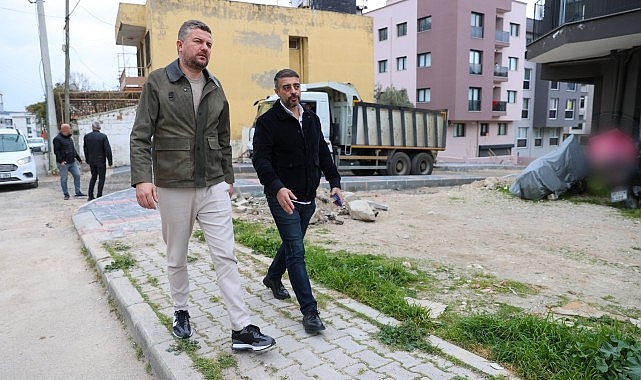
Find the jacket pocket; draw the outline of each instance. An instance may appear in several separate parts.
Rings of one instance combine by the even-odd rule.
[[[206,170],[207,174],[207,179],[211,179],[219,177],[224,175],[224,171],[222,167],[222,158],[223,160],[222,148],[219,146],[217,137],[208,137],[207,140],[209,149],[207,153],[208,157]]]
[[[182,138],[178,137],[166,138],[161,138],[155,137],[153,150],[154,154],[154,173],[156,178],[160,180],[189,180],[193,179],[193,167],[191,157],[191,153],[192,143],[190,138]]]

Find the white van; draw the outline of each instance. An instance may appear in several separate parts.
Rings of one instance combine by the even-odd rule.
[[[0,128],[0,185],[24,184],[28,184],[34,188],[38,186],[36,163],[25,137],[19,130],[11,128]]]

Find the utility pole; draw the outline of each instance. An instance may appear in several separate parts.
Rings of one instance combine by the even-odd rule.
[[[69,89],[70,69],[69,49],[70,51],[69,40],[69,0],[66,0],[65,25],[65,44],[64,48],[65,56],[65,76],[64,99],[64,123],[70,123]]]
[[[52,79],[50,62],[48,48],[48,44],[44,11],[43,0],[36,0],[40,41],[40,46],[43,68],[44,77],[46,92],[46,103],[48,126],[48,135],[47,137],[50,149],[48,150],[49,170],[52,171],[56,168],[55,163],[55,159],[53,156],[53,139],[58,133],[58,129],[56,117],[55,102],[53,91]]]

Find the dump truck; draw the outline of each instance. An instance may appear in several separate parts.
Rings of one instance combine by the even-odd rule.
[[[363,102],[356,89],[351,83],[329,82],[301,84],[301,96],[300,103],[314,112],[319,116],[324,137],[328,144],[337,168],[343,171],[350,171],[355,175],[372,175],[376,173],[383,175],[431,175],[439,151],[445,150],[447,119],[447,110],[431,110],[418,108],[402,107]],[[274,94],[254,103],[257,108],[257,117],[267,111],[279,98]],[[248,146],[248,151],[251,157],[253,129],[249,131],[250,139]]]

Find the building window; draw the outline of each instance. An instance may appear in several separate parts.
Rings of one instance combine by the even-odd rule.
[[[453,137],[464,137],[465,135],[465,124],[461,123],[456,123],[455,125],[454,123]]]
[[[422,32],[424,31],[431,30],[431,25],[432,19],[431,15],[426,17],[420,18],[418,20],[418,32]]]
[[[483,14],[474,12],[472,12],[471,15],[471,36],[477,38],[483,38]]]
[[[567,83],[567,91],[574,91],[572,92],[576,91],[576,83]]]
[[[529,117],[529,111],[530,99],[528,98],[523,98],[522,115],[522,119],[528,119]]]
[[[485,136],[488,134],[489,130],[489,124],[487,123],[481,123],[480,126],[480,136]]]
[[[507,135],[507,123],[498,123],[498,135]]]
[[[431,101],[431,89],[429,88],[425,88],[421,89],[417,89],[417,102],[422,103],[427,103]]]
[[[517,91],[509,90],[507,92],[507,102],[512,104],[516,103]]]
[[[397,57],[396,59],[397,67],[397,71],[403,71],[407,69],[407,57],[405,56],[401,57]]]
[[[378,29],[378,37],[379,41],[384,41],[388,39],[388,31],[387,27],[383,28]]]
[[[407,36],[407,22],[403,22],[405,23],[401,23],[397,24],[397,37]]]
[[[551,119],[556,119],[557,117],[558,104],[559,100],[558,98],[550,98],[549,101],[549,111],[548,118]]]
[[[513,71],[517,71],[518,67],[518,58],[514,57],[509,57],[508,60],[508,70]]]
[[[428,52],[426,53],[422,53],[417,56],[418,67],[431,67],[431,54],[432,53]]]
[[[553,90],[558,90],[559,88],[559,82],[557,81],[551,81],[550,84],[550,89]]]
[[[469,73],[472,74],[481,75],[482,73],[482,52],[480,51],[474,50],[470,50],[469,57]]]
[[[555,146],[559,145],[559,129],[557,128],[550,128],[550,132],[549,145],[551,146]]]
[[[471,111],[480,111],[481,109],[481,88],[471,87],[470,86],[468,93],[468,110]]]
[[[579,100],[579,120],[585,120],[586,112],[586,96],[581,96]]]
[[[533,128],[534,142],[534,146],[537,147],[541,147],[542,145],[542,129],[540,128]]]
[[[524,70],[524,74],[523,89],[530,89],[531,72],[532,70],[528,68],[525,68]]]
[[[528,128],[526,127],[519,127],[517,130],[517,147],[527,147],[527,136]]]
[[[566,100],[565,113],[565,118],[566,120],[570,120],[574,119],[574,114],[576,103],[576,99],[568,99]]]
[[[378,62],[378,71],[379,73],[383,73],[387,72],[387,60],[381,60],[379,61]]]
[[[519,30],[520,24],[510,23],[510,36],[514,37],[518,37],[519,35]]]

